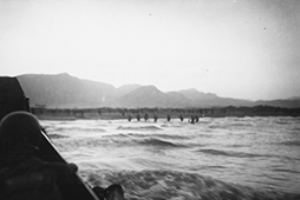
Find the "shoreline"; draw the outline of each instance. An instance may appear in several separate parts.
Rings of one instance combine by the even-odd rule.
[[[285,108],[266,106],[244,107],[234,107],[231,106],[227,107],[203,108],[73,108],[75,109],[67,108],[48,108],[32,107],[31,109],[32,113],[36,115],[39,119],[46,120],[66,120],[89,119],[112,120],[126,119],[129,121],[151,121],[161,119],[171,120],[174,119],[188,120],[197,122],[201,117],[256,117],[261,116],[265,117],[272,116],[286,116],[295,117],[300,116],[300,108]]]

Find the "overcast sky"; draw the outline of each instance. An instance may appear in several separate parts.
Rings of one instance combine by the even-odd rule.
[[[118,86],[129,83],[152,84],[164,91],[176,90],[186,88],[195,88],[201,91],[216,93],[221,96],[251,99],[264,99],[285,98],[300,95],[300,1],[293,0],[159,0],[5,0],[0,0],[0,75],[13,75],[28,73],[37,73],[50,74],[66,72],[77,77],[105,82]]]

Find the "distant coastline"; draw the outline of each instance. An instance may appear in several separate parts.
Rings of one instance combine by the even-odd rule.
[[[43,108],[35,107],[31,108],[33,113],[41,119],[46,120],[65,120],[88,119],[101,119],[105,120],[124,119],[129,119],[136,122],[138,117],[142,121],[153,121],[154,118],[161,119],[167,119],[169,116],[171,121],[173,119],[178,119],[181,117],[185,120],[183,121],[189,120],[194,116],[201,118],[202,117],[243,117],[250,116],[248,117],[261,116],[290,116],[295,117],[300,116],[300,108],[286,108],[267,106],[243,107],[237,107],[230,106],[226,107],[200,108],[136,108],[132,109],[126,108],[110,108],[106,107],[100,108],[89,108],[79,109],[81,108],[67,109]]]
[[[17,77],[25,94],[30,100],[30,105],[33,107],[58,108],[62,109],[67,108],[101,108],[105,107],[114,108],[186,108],[201,108],[224,107],[232,106],[239,107],[250,107],[262,105],[286,108],[300,108],[300,97],[298,93],[292,98],[287,98],[283,97],[279,99],[267,100],[259,100],[255,101],[251,100],[228,97],[221,97],[214,93],[207,93],[199,91],[194,88],[165,92],[161,90],[154,85],[140,85],[136,84],[128,85],[124,85],[120,87],[115,87],[111,84],[81,79],[67,74],[46,75],[34,74],[25,74]]]

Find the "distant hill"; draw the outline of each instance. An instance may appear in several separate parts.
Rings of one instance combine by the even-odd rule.
[[[31,105],[36,106],[59,107],[59,108],[66,107],[88,107],[109,106],[113,105],[113,101],[115,96],[115,90],[114,86],[107,84],[99,82],[84,80],[71,76],[67,74],[49,75],[31,75],[22,75],[17,77],[24,91],[26,96],[30,98]]]
[[[194,89],[188,89],[186,90],[182,90],[178,92],[182,94],[189,99],[192,105],[192,106],[199,107],[204,107],[223,106],[231,106],[229,105],[236,106],[253,106],[253,102],[248,100],[237,99],[220,97],[215,94],[211,93],[207,93],[199,92],[198,90]]]
[[[239,99],[220,97],[212,93],[204,93],[195,89],[191,89],[169,92],[164,92],[153,86],[144,86],[135,84],[122,86],[117,88],[110,84],[82,79],[64,73],[62,74],[52,75],[28,74],[17,76],[24,91],[26,96],[30,98],[31,106],[54,108],[82,108],[105,107],[123,107],[134,108],[147,107],[151,108],[155,107],[166,108],[208,107],[227,106],[246,106],[265,105],[285,107],[300,107],[300,98],[296,98],[284,100],[262,101],[254,101]]]
[[[166,107],[168,104],[168,95],[159,90],[154,86],[142,86],[126,94],[119,99],[120,104],[126,107]]]
[[[122,96],[127,94],[127,93],[131,92],[140,87],[141,87],[141,85],[135,84],[127,84],[129,85],[124,85],[118,88],[117,87],[117,92],[118,96]]]

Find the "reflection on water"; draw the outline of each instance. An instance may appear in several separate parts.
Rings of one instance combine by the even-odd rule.
[[[249,118],[203,118],[196,124],[175,120],[168,122],[162,119],[157,122],[128,122],[124,120],[109,121],[101,120],[53,121],[42,121],[53,141],[59,150],[68,161],[77,163],[80,168],[80,173],[83,178],[92,184],[105,185],[116,181],[122,183],[129,199],[200,199],[235,199],[255,199],[278,198],[283,199],[287,198],[284,193],[299,193],[300,187],[300,119],[287,117],[255,117]]]

